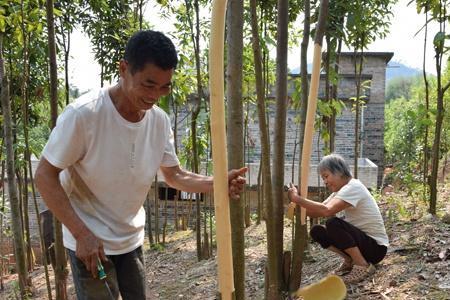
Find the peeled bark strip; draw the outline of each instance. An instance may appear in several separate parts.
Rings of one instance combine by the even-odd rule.
[[[328,13],[328,0],[321,0],[319,17],[319,21],[316,28],[316,34],[314,43],[313,66],[309,92],[308,105],[305,128],[305,133],[302,152],[301,169],[299,182],[301,182],[300,192],[300,196],[307,197],[308,185],[309,167],[312,148],[312,142],[314,131],[314,121],[316,112],[318,91],[320,75],[321,56],[322,48],[322,42],[326,25],[326,21]],[[304,225],[306,221],[306,212],[304,208],[301,208],[301,224]],[[295,205],[291,203],[288,212],[288,217],[293,218]]]
[[[224,95],[224,78],[223,74],[224,38],[225,17],[227,2],[226,0],[214,0],[212,7],[211,26],[211,35],[209,55],[211,115],[212,143],[214,182],[215,213],[217,221],[216,228],[218,264],[219,290],[223,300],[233,299],[234,291],[231,239],[229,198],[228,194],[227,149],[225,126]]]

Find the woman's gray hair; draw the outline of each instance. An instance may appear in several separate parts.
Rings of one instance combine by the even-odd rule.
[[[338,174],[344,177],[348,178],[352,177],[349,166],[342,156],[341,156],[337,154],[331,154],[324,157],[323,158],[320,162],[318,166],[318,172],[321,173],[326,170],[330,171],[332,174],[336,175]]]

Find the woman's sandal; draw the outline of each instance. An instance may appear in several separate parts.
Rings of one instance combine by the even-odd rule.
[[[334,270],[333,274],[340,276],[346,275],[346,274],[350,273],[353,267],[353,263],[351,262],[344,261],[336,270]]]
[[[364,266],[354,265],[352,270],[351,271],[351,272],[344,276],[343,277],[344,282],[349,283],[357,283],[365,279],[371,275],[376,271],[375,267],[371,264],[368,265],[370,266]]]

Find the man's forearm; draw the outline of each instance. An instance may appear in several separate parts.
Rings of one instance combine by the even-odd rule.
[[[201,193],[205,193],[212,192],[214,187],[213,177],[196,174],[182,169],[178,165],[173,167],[160,167],[166,182],[171,187],[188,192]],[[242,192],[246,181],[243,176],[247,172],[247,168],[243,168],[230,170],[227,175],[228,177],[228,187],[229,196],[234,199],[239,199],[240,195]]]
[[[186,192],[204,193],[213,192],[213,177],[209,176],[206,176],[194,173],[185,170],[181,170],[176,172],[171,176],[165,176],[168,184],[172,187]]]
[[[40,174],[37,172],[35,181],[38,189],[47,206],[56,218],[67,227],[76,240],[80,236],[90,231],[85,224],[76,213],[71,205],[69,200],[58,179],[60,178],[49,175]]]

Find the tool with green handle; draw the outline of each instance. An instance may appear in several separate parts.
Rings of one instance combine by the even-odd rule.
[[[99,258],[98,257],[97,264],[98,274],[98,278],[104,282],[107,290],[111,299],[116,299],[113,295],[109,286],[106,280],[107,275],[106,274],[104,270],[104,268]]]

